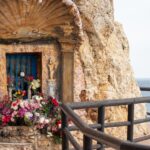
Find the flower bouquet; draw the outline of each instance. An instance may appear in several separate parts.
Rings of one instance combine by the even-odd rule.
[[[19,99],[13,100],[15,101],[10,101],[8,97],[4,97],[0,102],[0,125],[3,126],[35,126],[42,134],[44,130],[48,137],[52,136],[56,138],[57,140],[57,142],[61,140],[61,135],[60,131],[61,125],[61,117],[60,113],[59,104],[57,100],[51,97],[47,98],[44,97],[44,96],[38,95],[34,95],[30,101]]]

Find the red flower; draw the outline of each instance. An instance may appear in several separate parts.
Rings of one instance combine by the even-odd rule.
[[[8,122],[9,124],[9,122],[11,119],[11,117],[9,116],[2,116],[2,121],[5,126]]]
[[[22,96],[25,96],[27,93],[24,89],[22,92]]]
[[[60,105],[59,104],[57,100],[55,99],[53,99],[51,100],[53,105],[56,106]]]
[[[18,105],[19,101],[19,100],[12,102],[12,106],[14,107]]]
[[[62,123],[60,119],[58,122],[57,120],[57,126],[62,125],[60,124]]]
[[[27,81],[32,82],[34,78],[33,76],[27,76],[26,79]]]

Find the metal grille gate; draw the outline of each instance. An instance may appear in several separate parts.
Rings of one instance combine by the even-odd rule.
[[[34,54],[22,54],[18,53],[20,54],[8,54],[6,55],[7,65],[7,78],[8,76],[11,80],[15,90],[27,90],[23,88],[25,88],[24,82],[24,78],[20,75],[21,72],[25,74],[25,76],[33,76],[36,80],[37,76],[37,65],[38,65],[37,63],[38,55]]]

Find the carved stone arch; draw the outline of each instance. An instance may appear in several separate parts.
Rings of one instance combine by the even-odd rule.
[[[3,43],[24,42],[28,42],[36,40],[51,38],[57,39],[61,45],[62,53],[62,99],[64,102],[73,101],[73,74],[74,50],[80,45],[82,38],[82,23],[80,15],[77,7],[72,0],[10,0],[0,0],[0,42]]]

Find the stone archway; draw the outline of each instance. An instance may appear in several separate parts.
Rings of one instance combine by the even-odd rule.
[[[12,0],[0,0],[0,40],[1,44],[13,44],[17,42],[21,43],[26,42],[43,39],[52,38],[58,40],[61,45],[62,57],[62,99],[64,102],[73,101],[73,74],[74,50],[78,48],[80,44],[82,37],[82,24],[79,12],[76,5],[70,0]]]

